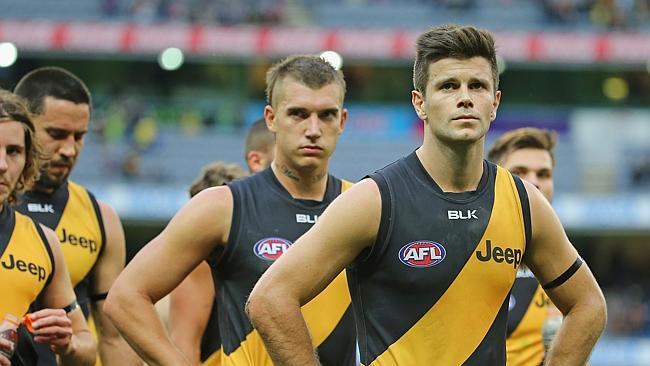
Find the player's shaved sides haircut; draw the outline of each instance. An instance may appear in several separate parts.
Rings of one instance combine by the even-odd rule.
[[[341,100],[343,100],[346,92],[346,84],[342,72],[336,69],[328,62],[319,56],[311,55],[293,55],[277,63],[270,68],[266,75],[266,95],[268,104],[274,107],[277,100],[277,86],[286,78],[290,77],[304,84],[312,89],[318,89],[329,84],[334,83],[339,84],[341,91]]]

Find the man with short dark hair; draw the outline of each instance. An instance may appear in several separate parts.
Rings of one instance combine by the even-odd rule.
[[[132,351],[103,313],[102,304],[111,285],[124,266],[125,258],[125,241],[121,222],[114,209],[104,202],[98,200],[84,187],[69,180],[69,176],[82,150],[91,118],[92,104],[90,92],[82,80],[67,70],[56,67],[44,67],[32,71],[22,77],[15,88],[15,93],[26,99],[33,114],[37,141],[43,148],[48,160],[42,169],[39,179],[32,188],[23,195],[18,210],[52,228],[59,236],[73,286],[80,305],[91,326],[96,327],[98,340],[98,353],[104,366],[140,363]],[[54,356],[50,350],[44,347],[38,347],[40,364],[55,364]]]
[[[250,295],[247,306],[251,321],[262,336],[268,351],[277,365],[317,365],[309,334],[299,309],[346,267],[355,312],[362,365],[504,365],[508,296],[520,264],[525,263],[546,287],[549,296],[566,317],[548,359],[549,365],[580,365],[585,363],[605,324],[605,301],[596,281],[567,238],[552,208],[536,188],[483,159],[485,134],[496,115],[501,98],[493,37],[489,32],[469,26],[439,26],[421,34],[417,41],[412,102],[415,112],[424,122],[424,142],[415,152],[370,175],[334,201],[311,229],[264,273]]]

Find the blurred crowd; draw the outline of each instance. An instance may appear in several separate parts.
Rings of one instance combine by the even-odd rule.
[[[108,18],[114,17],[125,18],[138,22],[175,22],[210,25],[227,25],[245,24],[268,25],[309,25],[315,22],[314,12],[320,2],[309,0],[250,0],[244,1],[230,0],[101,0],[102,13]],[[492,6],[501,8],[505,11],[516,11],[518,5],[532,5],[539,10],[540,18],[549,25],[559,25],[569,27],[594,27],[602,29],[633,29],[637,27],[647,26],[650,21],[650,0],[491,0]],[[435,9],[477,11],[476,16],[481,17],[479,0],[411,0],[407,1],[389,0],[335,0],[326,4],[339,6],[344,13],[346,7],[409,6],[425,6]]]

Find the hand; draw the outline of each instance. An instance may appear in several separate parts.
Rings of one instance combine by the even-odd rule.
[[[42,309],[29,315],[32,322],[34,340],[35,342],[48,344],[52,350],[59,355],[64,355],[69,354],[72,350],[72,337],[73,333],[72,326],[72,322],[63,309]]]
[[[11,354],[13,354],[14,350],[14,344],[6,339],[0,337],[0,352],[0,362],[0,366],[11,366],[11,364],[10,359],[5,356],[4,352]]]

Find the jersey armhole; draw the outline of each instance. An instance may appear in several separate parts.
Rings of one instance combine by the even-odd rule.
[[[358,262],[363,262],[367,263],[372,261],[377,255],[383,251],[383,248],[389,240],[389,236],[392,226],[392,197],[390,189],[385,177],[380,174],[376,173],[365,177],[372,179],[377,185],[380,191],[381,203],[380,222],[376,238],[372,246],[372,247],[366,249],[357,257]]]
[[[214,249],[206,260],[211,266],[217,267],[222,260],[231,254],[234,245],[236,245],[239,234],[241,223],[241,211],[240,202],[241,196],[237,186],[229,182],[225,184],[229,189],[231,193],[233,206],[232,207],[232,212],[230,228],[225,248],[220,248],[218,247]]]
[[[532,236],[531,220],[530,205],[528,195],[524,184],[519,177],[513,175],[513,177],[517,190],[521,206],[523,216],[523,220],[525,232],[525,243],[527,249]]]
[[[55,264],[54,256],[51,248],[50,243],[45,234],[42,228],[40,223],[33,219],[31,219],[36,228],[37,231],[45,247],[49,257],[52,269],[44,286],[45,288],[49,285],[54,275],[56,269]]]

